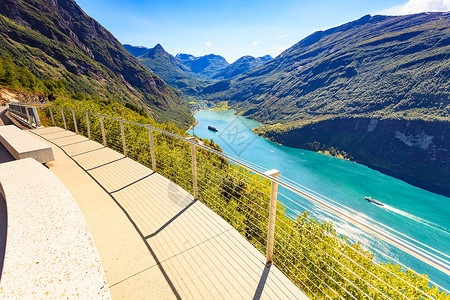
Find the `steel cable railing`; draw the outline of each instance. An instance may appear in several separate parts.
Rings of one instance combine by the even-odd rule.
[[[282,176],[266,174],[261,167],[233,156],[214,150],[187,138],[145,125],[84,111],[44,106],[40,106],[39,110],[43,124],[58,126],[76,132],[115,150],[156,171],[180,186],[209,207],[234,227],[262,253],[266,253],[268,262],[272,262],[310,297],[334,299],[363,299],[394,298],[413,299],[449,297],[429,284],[445,289],[423,275],[399,263],[383,263],[377,260],[375,254],[369,251],[380,252],[377,248],[356,240],[351,243],[335,231],[330,223],[320,223],[302,212],[282,205],[277,198],[288,200],[305,210],[303,204],[277,189],[279,185],[330,214],[398,249],[441,271],[444,277],[450,274],[449,263],[441,256],[435,255],[440,252],[427,246],[428,251],[412,243],[414,239],[374,220],[375,225],[367,222],[367,217]],[[291,217],[286,216],[288,210],[292,211]]]
[[[382,265],[375,261],[372,261],[376,264],[390,274],[403,282],[424,295],[425,297],[429,297],[416,287],[412,285],[396,274],[386,268]],[[362,257],[367,259],[370,260],[365,254],[358,250],[349,246],[347,243],[344,243],[340,242],[341,245],[346,247]],[[280,193],[281,196],[291,201],[294,201],[291,199],[287,196]],[[412,270],[411,271],[416,273],[418,277],[419,276],[425,279],[422,275]],[[429,279],[432,284],[436,285],[436,283]],[[395,261],[394,259],[390,257],[389,260],[391,261]],[[353,264],[358,264],[358,263],[352,260]],[[308,210],[304,207],[301,207],[306,211]],[[366,270],[364,271],[366,271],[371,274],[370,271]],[[383,281],[383,280],[377,277],[377,279]],[[334,239],[339,242],[340,240],[338,239]],[[313,226],[317,227],[317,225],[313,224]],[[377,251],[375,247],[374,249],[372,250]],[[341,250],[335,249],[336,251],[340,251]],[[384,282],[388,285],[390,283]],[[399,291],[393,287],[392,286],[393,289]],[[396,261],[396,263],[400,264],[400,263]],[[372,274],[372,275],[377,276],[373,274]]]

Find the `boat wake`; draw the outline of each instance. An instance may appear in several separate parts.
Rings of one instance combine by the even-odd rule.
[[[437,229],[444,232],[450,235],[450,231],[446,228],[438,224],[429,221],[401,210],[388,205],[384,204],[383,208],[393,213],[395,213],[425,225],[435,229]]]

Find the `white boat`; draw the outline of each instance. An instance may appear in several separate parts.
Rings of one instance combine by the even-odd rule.
[[[381,202],[377,200],[372,198],[373,197],[367,197],[366,195],[365,200],[368,200],[366,201],[370,202],[379,206],[383,206],[385,205]]]

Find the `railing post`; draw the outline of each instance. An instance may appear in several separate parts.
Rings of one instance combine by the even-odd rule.
[[[31,127],[32,127],[32,121],[30,115],[28,111],[28,107],[25,107],[25,109],[27,117],[28,122]]]
[[[267,240],[266,260],[266,264],[271,264],[273,260],[274,243],[274,239],[276,219],[277,202],[278,190],[278,183],[272,180],[271,185],[271,193],[269,213],[268,235]],[[264,173],[274,178],[278,179],[280,174],[278,170],[270,170]]]
[[[156,160],[154,146],[153,132],[152,128],[149,127],[149,139],[151,154],[152,164],[152,168],[153,172],[156,172]]]
[[[105,132],[103,118],[103,116],[100,116],[100,122],[102,134],[103,144],[105,148],[107,146]]]
[[[196,150],[196,146],[192,142],[191,147],[192,166],[193,180],[193,192],[194,200],[197,200],[198,198],[198,193],[197,174],[197,169]],[[196,139],[194,137],[189,137],[188,139],[192,140]]]
[[[53,126],[55,126],[54,116],[53,115],[52,109],[53,108],[49,107],[49,110]]]
[[[127,156],[127,152],[125,136],[124,131],[123,120],[120,120],[120,128],[122,140],[123,148],[123,152],[124,156]]]
[[[60,108],[61,113],[64,125],[65,130],[67,130],[67,127],[65,118],[63,110],[63,108]]]
[[[77,124],[75,114],[73,109],[72,108],[72,113],[74,125],[75,131],[78,135],[78,131]]]
[[[86,122],[88,137],[88,139],[91,139],[90,125],[89,114],[86,110]]]

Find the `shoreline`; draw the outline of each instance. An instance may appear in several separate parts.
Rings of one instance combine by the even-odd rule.
[[[185,132],[187,133],[198,125],[198,121],[196,119],[195,121]]]

